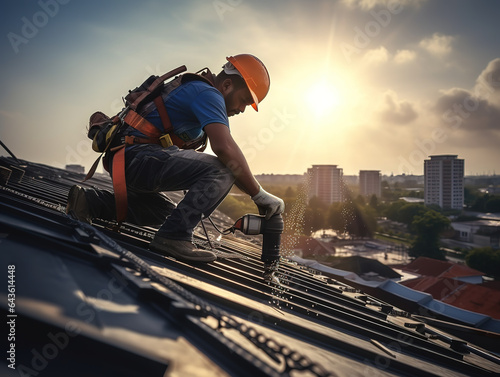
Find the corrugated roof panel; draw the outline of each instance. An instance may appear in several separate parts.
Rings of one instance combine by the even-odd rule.
[[[221,259],[206,265],[191,265],[152,253],[146,248],[156,229],[125,224],[121,234],[107,230],[107,223],[97,221],[93,227],[73,220],[62,213],[69,187],[83,177],[74,173],[26,162],[24,178],[0,185],[1,264],[16,266],[16,315],[20,318],[16,342],[15,366],[33,375],[66,376],[110,375],[147,376],[181,375],[280,376],[332,376],[401,375],[460,376],[491,375],[500,372],[500,360],[490,353],[481,353],[478,347],[446,335],[439,335],[432,327],[393,306],[361,292],[344,282],[325,277],[315,270],[284,259],[280,270],[281,286],[268,285],[262,279],[259,242],[252,238],[228,236],[213,242]],[[7,292],[4,284],[0,289],[2,315],[8,315]],[[208,247],[203,233],[196,233],[196,242],[202,247]],[[0,159],[0,165],[7,167],[15,162],[10,159]],[[93,182],[107,188],[110,180],[102,179]]]

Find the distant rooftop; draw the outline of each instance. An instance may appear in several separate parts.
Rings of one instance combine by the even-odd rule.
[[[454,263],[425,257],[419,257],[401,269],[426,276],[443,277],[451,277],[451,278],[467,276],[482,276],[484,273],[468,267]]]
[[[476,284],[471,284],[447,277],[440,277],[426,276],[403,282],[401,284],[413,289],[431,294],[436,299],[459,308],[487,315],[500,320],[500,289]]]
[[[449,159],[455,159],[459,156],[458,155],[444,154],[442,155],[433,155],[429,156],[431,160]]]

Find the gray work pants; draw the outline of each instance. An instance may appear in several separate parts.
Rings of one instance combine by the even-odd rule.
[[[174,146],[166,148],[153,144],[139,144],[126,147],[125,156],[125,167],[128,195],[128,211],[127,220],[141,225],[152,225],[159,224],[159,220],[164,220],[158,232],[160,236],[173,239],[192,240],[193,229],[197,226],[201,219],[210,215],[229,192],[234,182],[234,177],[229,169],[214,156],[192,150],[183,150]],[[108,191],[98,190],[87,194],[91,207],[91,214],[96,217],[107,219],[111,216],[117,217],[111,210],[115,208],[114,201],[114,195]],[[188,190],[186,194],[176,207],[162,192]],[[112,166],[111,159],[108,166]]]

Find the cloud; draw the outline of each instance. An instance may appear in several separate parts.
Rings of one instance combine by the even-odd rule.
[[[474,92],[479,96],[487,99],[491,102],[500,105],[500,58],[496,58],[488,63],[487,67],[481,72],[476,81],[476,84],[474,88]]]
[[[363,57],[363,59],[366,63],[371,64],[378,64],[387,62],[389,59],[389,53],[388,51],[385,47],[381,46],[380,47],[376,49],[368,50]]]
[[[397,64],[404,64],[412,61],[415,60],[417,55],[415,51],[407,50],[398,50],[395,55],[394,58],[394,62]]]
[[[386,7],[393,6],[391,7],[412,6],[419,7],[428,0],[400,0],[397,3],[393,0],[343,0],[342,2],[349,7],[354,8],[359,8],[363,10],[370,10],[377,7],[382,6]]]
[[[402,65],[414,61],[417,57],[417,52],[410,50],[398,50],[393,56],[386,47],[380,45],[380,47],[366,51],[362,58],[363,61],[368,64],[380,64],[390,62],[394,62],[395,64]]]
[[[461,130],[466,133],[474,133],[475,141],[480,136],[477,131],[481,131],[485,136],[491,133],[497,142],[500,138],[500,58],[496,58],[488,63],[485,69],[480,73],[472,90],[460,88],[453,88],[441,91],[441,95],[437,100],[432,110],[443,122],[455,130]]]
[[[500,103],[496,96],[500,90],[499,79],[500,59],[495,59],[488,64],[478,77],[475,87],[471,89],[457,88],[457,87],[441,91],[439,96],[434,103],[429,106],[429,112],[425,115],[425,121],[419,131],[419,144],[427,149],[433,147],[432,153],[458,153],[467,158],[468,163],[476,170],[484,166],[486,161],[498,161],[500,157],[500,112]]]
[[[443,35],[438,33],[434,33],[431,38],[424,39],[420,41],[419,46],[423,48],[432,54],[440,57],[444,56],[448,54],[452,51],[452,44],[455,38],[453,36]]]
[[[398,100],[397,94],[391,91],[387,91],[385,94],[383,103],[382,108],[379,112],[380,119],[385,122],[396,124],[406,124],[410,123],[416,119],[418,115],[413,104],[407,101],[401,100],[403,101]]]
[[[442,95],[438,99],[433,109],[436,115],[440,117],[444,123],[456,130],[459,129],[476,133],[477,131],[500,130],[500,108],[492,103],[486,98],[474,92],[459,88],[453,88],[447,91],[442,91]]]

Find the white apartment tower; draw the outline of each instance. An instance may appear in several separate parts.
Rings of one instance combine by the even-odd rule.
[[[381,196],[381,176],[380,171],[376,170],[359,170],[359,178],[360,194],[364,196],[371,197],[373,194],[380,198]]]
[[[308,200],[315,196],[319,198],[325,205],[329,205],[335,202],[342,202],[343,198],[342,191],[342,184],[343,170],[335,165],[314,165],[308,169],[307,174],[309,178]]]
[[[453,209],[462,210],[464,202],[464,159],[457,159],[457,155],[437,155],[435,156],[429,156],[431,160],[424,160],[424,196],[426,205],[432,204],[436,204],[445,209]]]

